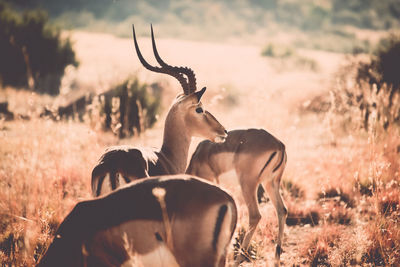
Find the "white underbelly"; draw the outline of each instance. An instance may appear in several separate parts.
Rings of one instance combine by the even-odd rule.
[[[168,248],[164,245],[163,245],[149,253],[145,254],[137,254],[123,264],[122,267],[136,267],[140,266],[147,267],[180,267],[176,260],[174,256]]]

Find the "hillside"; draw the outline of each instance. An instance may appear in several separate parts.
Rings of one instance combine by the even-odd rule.
[[[48,12],[55,23],[63,28],[86,30],[111,33],[115,35],[127,37],[131,34],[129,26],[133,23],[137,25],[139,34],[149,35],[146,27],[150,23],[157,25],[161,37],[165,37],[203,41],[208,40],[223,42],[231,39],[236,40],[240,39],[247,43],[266,43],[272,38],[278,37],[285,33],[289,33],[296,36],[288,41],[298,47],[319,49],[332,51],[351,52],[354,48],[365,51],[369,49],[370,35],[358,36],[357,30],[389,31],[399,27],[400,5],[397,0],[371,1],[362,1],[326,0],[312,1],[288,0],[280,1],[274,0],[230,1],[224,0],[218,1],[202,0],[198,1],[186,0],[152,1],[136,0],[117,0],[85,1],[75,0],[71,1],[37,0],[28,1],[20,0],[4,0],[23,10],[34,8],[42,8]]]

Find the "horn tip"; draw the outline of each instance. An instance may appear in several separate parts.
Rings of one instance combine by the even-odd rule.
[[[135,29],[134,24],[132,24],[132,29],[133,35],[135,38]]]

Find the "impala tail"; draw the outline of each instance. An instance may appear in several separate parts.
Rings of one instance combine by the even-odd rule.
[[[284,167],[287,161],[287,156],[285,148],[285,145],[283,143],[279,143],[281,144],[280,159],[279,163],[275,167],[273,170],[273,172],[275,172],[282,167],[282,163]]]
[[[216,220],[214,230],[212,245],[214,251],[215,251],[218,258],[215,262],[217,262],[219,266],[225,266],[226,253],[226,249],[229,245],[234,233],[236,227],[237,219],[237,214],[236,205],[231,203],[227,203],[229,204],[224,204],[220,206]]]

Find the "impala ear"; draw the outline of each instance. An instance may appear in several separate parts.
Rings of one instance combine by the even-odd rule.
[[[202,96],[206,90],[206,87],[203,87],[201,90],[194,93],[196,96],[199,103],[200,101]]]

